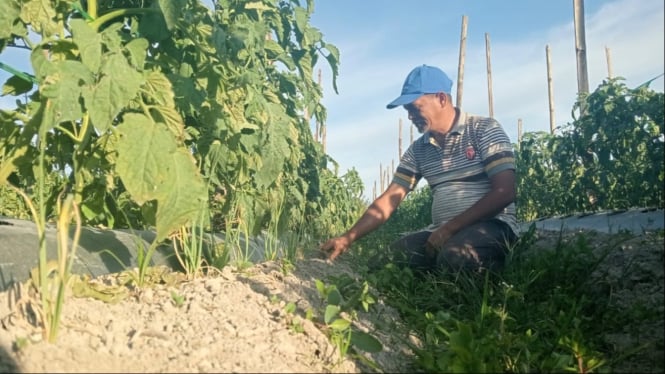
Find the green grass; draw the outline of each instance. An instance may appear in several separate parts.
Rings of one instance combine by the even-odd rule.
[[[631,350],[622,350],[607,339],[608,334],[638,331],[641,323],[654,323],[663,318],[662,311],[652,310],[639,302],[628,306],[616,302],[617,285],[612,283],[599,268],[610,252],[630,237],[625,234],[614,235],[610,241],[599,246],[589,234],[577,234],[570,240],[557,240],[550,248],[534,250],[534,231],[530,231],[512,250],[505,268],[499,273],[442,272],[437,274],[415,274],[408,269],[400,269],[390,264],[371,274],[360,264],[359,269],[387,302],[398,310],[409,327],[420,337],[422,344],[414,347],[416,369],[425,372],[612,372],[625,366],[626,361],[639,357],[640,371],[663,372],[662,358],[663,336],[653,341],[642,341]],[[400,234],[381,229],[356,243],[354,263],[363,264],[370,256],[384,248]],[[643,353],[655,349],[661,349],[660,360]]]

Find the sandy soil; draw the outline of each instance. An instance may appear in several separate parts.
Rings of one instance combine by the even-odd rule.
[[[64,305],[63,318],[56,345],[41,341],[41,333],[17,307],[8,310],[8,299],[30,301],[26,291],[22,289],[22,297],[17,297],[17,291],[0,294],[0,316],[4,316],[0,337],[1,359],[0,372],[285,372],[360,372],[373,371],[362,359],[341,358],[337,346],[331,343],[320,323],[325,305],[315,285],[316,278],[326,282],[329,276],[354,275],[346,262],[338,261],[331,265],[318,258],[300,260],[295,268],[285,273],[278,262],[262,263],[241,271],[229,266],[217,275],[191,280],[177,279],[183,276],[156,267],[150,274],[152,286],[124,292],[128,287],[117,287],[126,280],[123,274],[110,275],[94,280],[107,296],[122,299],[114,304],[91,298],[68,297]],[[409,351],[402,340],[408,333],[399,333],[399,315],[379,301],[369,313],[359,312],[354,323],[360,329],[370,333],[383,344],[383,352],[364,355],[383,370],[389,372],[409,372]],[[295,303],[296,312],[287,312],[287,303]],[[308,308],[314,312],[314,318],[306,318]]]
[[[315,280],[343,274],[357,278],[348,262],[350,257],[344,257],[331,266],[321,259],[312,258],[299,261],[296,268],[285,271],[278,262],[263,263],[244,270],[227,267],[215,276],[185,281],[181,275],[157,268],[150,273],[150,287],[131,289],[118,286],[126,281],[125,274],[113,274],[92,281],[98,291],[119,301],[111,303],[88,297],[67,297],[56,345],[41,341],[41,333],[30,319],[31,295],[24,289],[0,293],[0,372],[357,372],[378,371],[365,363],[370,359],[382,372],[411,372],[411,353],[404,340],[418,341],[405,328],[396,312],[379,300],[368,313],[358,312],[354,324],[360,329],[369,332],[383,343],[383,352],[364,355],[365,359],[340,356],[337,347],[330,342],[320,321],[325,306],[315,286]],[[663,314],[663,239],[641,236],[620,244],[606,259],[600,276],[615,289],[616,302],[628,305],[639,303]],[[663,359],[663,319],[639,325],[639,331],[614,332],[607,339],[626,351],[645,342],[657,342],[617,370],[642,372],[657,371],[652,364]],[[541,234],[537,243],[545,247],[557,240],[557,235]],[[598,234],[594,240],[598,243],[608,243],[609,237]],[[295,303],[295,312],[288,312],[288,303]],[[314,311],[315,318],[306,318],[308,310]]]

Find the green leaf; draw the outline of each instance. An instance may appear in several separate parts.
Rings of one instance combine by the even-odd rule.
[[[130,113],[123,116],[123,121],[118,127],[120,138],[117,149],[118,155],[116,170],[133,199],[140,204],[153,200],[157,200],[156,224],[157,236],[156,240],[160,241],[168,236],[172,231],[194,219],[198,214],[202,202],[207,199],[207,189],[197,168],[194,159],[187,149],[177,146],[176,140],[163,124],[158,124],[142,114]]]
[[[26,80],[20,77],[14,75],[7,80],[3,86],[2,91],[2,95],[10,95],[17,96],[28,92],[32,90],[33,86],[32,82]]]
[[[337,78],[339,74],[340,53],[336,46],[329,43],[323,43],[324,46],[329,52],[325,57],[330,65],[333,72],[333,80],[332,82],[335,93],[338,93],[337,82]]]
[[[101,64],[102,51],[101,48],[102,37],[83,20],[81,19],[71,19],[70,24],[73,34],[72,38],[74,42],[78,47],[81,55],[81,60],[88,69],[93,72],[97,72]]]
[[[169,31],[174,29],[180,16],[185,8],[186,4],[186,0],[159,0],[158,4],[162,11],[167,28]]]
[[[150,200],[157,199],[164,188],[162,185],[169,179],[164,171],[165,158],[176,152],[177,144],[166,129],[158,127],[150,118],[143,115],[134,113],[129,113],[124,116],[123,121],[117,128],[120,135],[120,139],[117,146],[118,155],[116,170],[120,176],[126,188],[136,202],[141,205]]]
[[[152,42],[159,42],[168,38],[171,34],[168,28],[163,14],[158,12],[152,12],[143,16],[139,25],[139,34]],[[158,3],[154,2],[153,7]]]
[[[336,305],[340,305],[342,302],[342,296],[340,292],[338,291],[336,287],[330,289],[328,296],[327,301],[330,304]]]
[[[264,48],[266,51],[270,52],[269,57],[270,58],[275,59],[279,56],[283,55],[285,53],[284,49],[280,44],[275,41],[270,39],[265,41]]]
[[[180,143],[186,139],[185,126],[182,117],[175,107],[174,98],[174,91],[170,82],[165,75],[158,71],[151,71],[145,74],[146,83],[143,88],[148,101],[152,104],[153,113],[158,113],[161,118],[158,118],[167,125],[168,129],[172,132]]]
[[[148,40],[141,38],[137,38],[139,39],[134,39],[125,45],[126,50],[129,52],[131,65],[138,70],[142,70],[144,66],[147,55],[147,51],[149,44]]]
[[[373,353],[380,352],[383,348],[383,347],[380,341],[371,335],[362,331],[354,330],[351,336],[351,344],[360,350],[367,352]]]
[[[130,100],[136,97],[138,91],[144,80],[142,74],[129,66],[125,57],[119,54],[112,54],[102,66],[102,73],[104,74],[100,80],[96,85],[89,89],[84,90],[85,102],[94,126],[99,132],[104,132],[111,126],[113,121],[123,108],[127,106]]]
[[[54,123],[51,125],[56,125],[62,122],[79,120],[82,116],[84,112],[79,99],[81,96],[82,88],[93,81],[93,77],[91,73],[81,62],[77,61],[66,60],[64,61],[57,61],[49,65],[47,69],[48,72],[44,79],[40,88],[40,92],[43,96],[51,99]]]
[[[284,307],[284,311],[289,314],[292,314],[296,312],[297,308],[295,303],[294,302],[290,302]]]
[[[261,2],[257,1],[255,2],[253,2],[245,4],[245,9],[251,9],[265,11],[272,9],[273,8],[269,7]]]
[[[450,336],[450,348],[456,352],[459,355],[463,357],[468,358],[472,355],[470,349],[473,339],[471,327],[467,324],[459,321],[457,321],[457,326],[458,330],[451,333]]]
[[[0,2],[0,39],[8,39],[12,36],[12,32],[13,26],[19,17],[21,12],[21,7],[17,0],[4,0]]]
[[[342,318],[338,318],[331,323],[329,325],[330,328],[335,331],[343,331],[347,330],[350,326],[351,322],[347,320]]]
[[[320,296],[324,296],[326,291],[325,286],[325,285],[321,280],[317,279],[315,279],[315,285]]]
[[[263,164],[255,175],[255,180],[259,188],[268,187],[273,185],[284,168],[285,163],[290,151],[287,141],[289,132],[289,127],[279,123],[279,125],[273,125],[267,126],[266,132],[270,135],[261,148],[261,156]]]
[[[304,33],[307,27],[308,19],[308,15],[306,9],[305,9],[301,7],[295,7],[294,12],[295,17],[294,19],[296,28],[301,34]]]
[[[328,324],[340,313],[341,309],[339,306],[335,305],[327,305],[325,310],[324,317],[324,321],[327,325]]]
[[[207,189],[197,168],[194,159],[187,149],[180,147],[168,157],[164,158],[165,163],[161,165],[166,175],[166,183],[160,186],[156,217],[156,226],[157,236],[156,240],[161,241],[181,226],[189,224],[198,217],[203,202],[207,201]]]
[[[43,33],[47,36],[55,34],[59,31],[59,26],[57,22],[55,22],[56,10],[52,7],[51,0],[30,0],[22,2],[21,6],[21,12],[20,16],[22,21],[27,24],[30,24],[36,33]]]
[[[205,101],[206,97],[205,93],[197,88],[193,79],[183,77],[177,74],[169,74],[168,78],[173,86],[173,93],[177,101],[178,108],[187,112],[199,110]]]
[[[116,53],[121,53],[123,49],[123,23],[117,22],[109,25],[101,32],[102,42],[108,51],[107,54]]]

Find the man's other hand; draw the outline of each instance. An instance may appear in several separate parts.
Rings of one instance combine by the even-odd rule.
[[[350,241],[344,236],[340,236],[329,240],[325,243],[320,246],[320,250],[327,256],[328,260],[332,261],[338,256],[343,253],[347,251],[350,245]]]

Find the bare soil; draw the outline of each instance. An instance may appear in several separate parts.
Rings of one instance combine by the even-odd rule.
[[[341,357],[337,346],[331,343],[320,320],[325,307],[314,282],[343,274],[358,279],[345,255],[332,265],[314,255],[297,262],[295,268],[285,270],[280,262],[267,262],[244,269],[227,267],[217,274],[186,281],[181,274],[155,268],[150,274],[150,287],[131,289],[124,286],[126,274],[111,274],[88,282],[117,302],[104,302],[96,298],[67,296],[62,314],[62,322],[55,345],[43,341],[30,307],[35,301],[25,288],[17,287],[0,294],[0,372],[327,372],[412,372],[412,354],[406,342],[417,342],[402,322],[397,312],[379,300],[369,313],[359,312],[353,321],[355,325],[381,341],[384,351],[356,357]],[[644,234],[616,245],[595,276],[614,289],[613,301],[628,308],[638,304],[651,313],[664,313],[663,237]],[[626,352],[646,343],[639,354],[614,369],[623,372],[663,372],[663,319],[651,319],[634,330],[608,332],[608,341]],[[549,247],[559,239],[557,233],[540,233],[533,249]],[[607,244],[613,240],[608,234],[594,234],[594,243]],[[289,302],[295,304],[296,312],[287,312]],[[574,240],[573,232],[565,234],[563,240]],[[306,318],[308,310],[315,312],[315,318]]]

